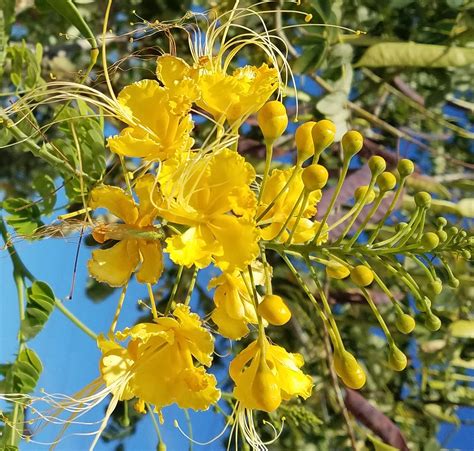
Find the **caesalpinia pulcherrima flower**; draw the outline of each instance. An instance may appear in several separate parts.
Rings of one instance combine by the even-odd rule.
[[[127,194],[120,188],[106,185],[97,187],[92,190],[89,205],[94,209],[101,207],[108,209],[112,214],[122,220],[125,224],[106,224],[100,225],[93,230],[93,236],[100,244],[109,239],[119,241],[109,249],[100,249],[92,251],[92,257],[88,264],[89,274],[100,282],[104,282],[112,286],[121,286],[127,283],[132,273],[139,267],[136,276],[137,280],[142,283],[156,283],[163,271],[162,250],[160,241],[161,235],[158,229],[153,226],[153,222],[158,212],[154,205],[158,197],[153,176],[147,175],[137,180],[134,188],[140,202],[137,206],[131,195]]]
[[[169,161],[164,164],[159,178],[162,196],[160,203],[159,214],[172,223],[184,225],[188,227],[183,233],[174,235],[166,240],[167,246],[166,250],[175,263],[189,267],[195,264],[197,268],[205,268],[213,261],[224,271],[242,270],[255,259],[259,252],[258,241],[259,235],[253,219],[256,203],[255,195],[249,187],[255,178],[255,172],[252,166],[246,162],[244,158],[233,151],[225,149],[210,156],[198,157],[180,161]]]

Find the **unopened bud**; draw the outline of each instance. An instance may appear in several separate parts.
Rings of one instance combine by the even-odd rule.
[[[351,270],[350,275],[351,279],[353,283],[360,287],[365,287],[371,284],[374,279],[374,275],[372,270],[368,267],[364,265],[358,265]]]
[[[261,316],[270,324],[279,326],[285,324],[290,320],[291,316],[291,312],[281,297],[277,295],[267,294],[263,298],[262,302],[258,306],[257,312]]]
[[[445,227],[447,225],[448,221],[443,217],[438,217],[436,220],[437,225],[441,228]]]
[[[435,296],[441,293],[443,287],[442,285],[442,281],[438,278],[436,279],[431,281],[427,284],[427,288],[430,294],[434,296]]]
[[[363,136],[357,131],[353,130],[345,133],[341,141],[343,153],[345,158],[350,158],[356,154],[362,149],[363,145]]]
[[[332,262],[326,266],[326,272],[327,276],[334,279],[339,279],[337,280],[343,279],[349,276],[350,272],[349,268],[346,266],[336,262]]]
[[[336,128],[333,122],[328,120],[321,120],[314,125],[312,129],[312,136],[315,154],[319,154],[333,143],[335,138]]]
[[[403,313],[399,315],[398,315],[395,323],[396,327],[400,332],[404,334],[408,334],[412,332],[414,330],[416,323],[414,318],[407,314]]]
[[[423,191],[415,194],[414,199],[416,204],[419,208],[423,208],[426,209],[430,207],[431,203],[431,195],[428,193]]]
[[[374,155],[376,156],[373,156],[369,159],[368,164],[370,170],[373,175],[378,175],[385,171],[386,167],[386,162],[382,157],[378,156]]]
[[[366,379],[365,373],[360,365],[352,354],[345,350],[341,353],[337,352],[334,355],[334,364],[337,375],[342,379],[346,386],[353,389],[360,389],[365,385]]]
[[[295,140],[297,151],[297,161],[298,165],[300,165],[309,158],[314,155],[314,147],[312,135],[312,129],[317,122],[310,121],[303,124],[298,127],[295,133]]]
[[[436,248],[439,244],[439,238],[437,234],[433,232],[427,232],[422,235],[421,240],[421,246],[423,250],[423,251],[428,252]]]
[[[322,188],[326,185],[329,175],[327,170],[324,166],[317,164],[313,164],[303,169],[302,174],[302,180],[306,189],[311,192]]]
[[[359,187],[355,189],[354,197],[357,202],[360,202],[365,196],[365,200],[364,202],[365,204],[369,204],[373,202],[375,198],[375,191],[371,188],[369,192],[369,187],[368,185],[364,185]]]
[[[440,329],[441,325],[441,320],[435,315],[431,313],[426,317],[425,321],[425,325],[428,329],[432,331],[436,331]]]
[[[410,175],[414,172],[414,165],[412,161],[408,159],[401,159],[398,164],[397,169],[399,173],[402,178],[406,177]]]
[[[392,190],[396,185],[396,178],[392,173],[388,172],[384,172],[378,176],[377,179],[377,184],[379,188],[382,192],[384,192]]]
[[[281,136],[284,132],[288,124],[288,118],[285,106],[280,101],[269,101],[258,111],[257,118],[258,124],[266,141],[272,142]]]
[[[395,371],[402,371],[406,368],[407,364],[407,359],[406,355],[396,346],[394,345],[390,347],[389,354],[388,362],[391,368]]]

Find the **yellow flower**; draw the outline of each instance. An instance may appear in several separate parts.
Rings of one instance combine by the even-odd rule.
[[[167,88],[160,86],[158,82],[153,80],[142,80],[126,87],[118,94],[118,101],[121,107],[121,118],[129,125],[117,135],[108,139],[108,144],[112,152],[124,156],[144,158],[149,161],[164,160],[178,153],[189,150],[194,142],[190,135],[193,126],[193,122],[189,113],[190,106],[187,101],[180,100],[179,96],[173,96]]]
[[[261,410],[270,412],[278,408],[282,400],[288,400],[296,396],[300,396],[305,399],[311,395],[313,385],[311,377],[303,373],[300,369],[304,363],[303,357],[299,354],[289,353],[282,347],[270,344],[265,337],[261,346],[257,339],[237,355],[230,365],[229,372],[232,379],[235,383],[234,395],[244,408]]]
[[[274,169],[266,184],[262,196],[262,201],[258,211],[258,215],[262,214],[283,188],[291,177],[291,181],[285,191],[276,201],[270,209],[258,223],[262,229],[261,233],[263,240],[273,240],[277,236],[284,225],[287,218],[291,215],[284,231],[280,236],[279,241],[283,242],[287,240],[290,232],[293,228],[297,218],[302,200],[300,198],[300,204],[294,208],[304,189],[304,185],[301,176],[302,168],[296,169],[296,174],[292,175],[295,169],[292,167],[285,170]],[[307,202],[300,219],[297,225],[292,239],[292,243],[303,243],[313,238],[318,229],[319,223],[309,219],[317,213],[316,205],[321,198],[321,190],[315,190],[309,194]],[[325,239],[328,234],[321,234],[321,240]]]
[[[149,174],[136,181],[135,190],[140,201],[140,206],[136,205],[132,197],[119,188],[105,185],[93,189],[91,193],[90,208],[96,208],[103,207],[122,220],[125,224],[107,224],[96,227],[93,232],[94,238],[99,242],[103,242],[109,239],[118,240],[117,244],[108,249],[100,249],[92,251],[92,258],[88,263],[89,272],[92,277],[111,286],[121,286],[127,283],[134,271],[140,265],[136,275],[138,281],[142,283],[156,283],[162,273],[163,267],[161,244],[159,240],[161,235],[152,224],[158,212],[154,205],[158,195],[157,190],[153,191],[154,177]]]
[[[130,375],[128,384],[132,393],[146,402],[152,404],[158,409],[175,403],[182,408],[191,408],[195,410],[205,410],[212,404],[216,403],[220,397],[220,392],[216,387],[215,375],[207,374],[203,366],[196,366],[196,362],[201,365],[210,366],[214,349],[213,337],[207,330],[202,327],[200,318],[197,314],[191,313],[189,307],[179,303],[173,313],[175,318],[167,317],[160,318],[154,323],[142,323],[115,334],[119,340],[130,339],[128,349],[133,348],[134,362],[128,369]],[[104,378],[107,385],[108,380]]]
[[[210,281],[208,287],[210,289],[216,287],[214,294],[214,300],[216,307],[212,313],[211,318],[218,327],[219,334],[225,337],[232,339],[237,340],[248,334],[249,331],[248,324],[257,324],[258,321],[254,302],[240,273],[235,272],[233,273],[224,273]],[[259,272],[254,270],[254,282],[262,284],[263,280],[257,280]],[[250,284],[250,280],[247,280],[247,284]]]
[[[220,269],[228,272],[238,269],[242,270],[255,259],[259,252],[258,241],[259,235],[252,218],[255,211],[256,199],[249,186],[255,178],[255,172],[252,166],[235,152],[225,149],[209,157],[198,157],[181,163],[174,161],[164,164],[159,178],[163,197],[159,211],[162,217],[173,223],[189,226],[186,231],[168,238],[166,250],[176,264],[188,267],[195,265],[199,268],[207,267],[213,260]]]
[[[279,83],[278,72],[275,68],[271,68],[264,64],[259,67],[247,66],[237,69],[230,75],[214,64],[209,64],[200,69],[198,80],[198,85],[201,95],[196,103],[200,107],[211,114],[216,121],[222,121],[226,119],[231,126],[237,126],[251,114],[256,113],[266,102],[277,88]]]

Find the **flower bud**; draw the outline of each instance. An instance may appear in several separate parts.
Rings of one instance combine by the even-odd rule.
[[[411,316],[407,314],[404,313],[397,316],[395,324],[397,329],[403,334],[407,334],[411,333],[414,329],[416,324],[415,319]]]
[[[262,302],[258,306],[257,312],[261,316],[270,324],[279,326],[285,324],[290,320],[291,316],[291,312],[283,300],[280,296],[267,294],[263,298]]]
[[[438,277],[437,279],[430,281],[427,285],[427,289],[430,294],[434,296],[435,296],[441,293],[442,289],[442,282]]]
[[[161,440],[158,445],[157,451],[167,451],[167,446],[166,448],[165,442],[164,444]]]
[[[266,362],[262,362],[256,372],[252,385],[252,393],[257,403],[261,409],[267,412],[273,412],[281,403],[281,394],[277,379],[268,366]]]
[[[312,136],[315,154],[319,154],[333,143],[335,138],[336,128],[333,122],[328,120],[321,120],[314,125],[312,129]]]
[[[428,193],[423,191],[415,194],[414,199],[416,204],[419,208],[423,208],[426,209],[430,207],[431,203],[431,195]]]
[[[447,230],[448,235],[450,236],[454,236],[458,234],[459,233],[459,229],[457,227],[453,226],[451,227]]]
[[[389,354],[388,362],[390,367],[395,371],[402,371],[406,368],[407,364],[407,356],[396,346],[394,345],[390,347]]]
[[[438,217],[436,220],[438,227],[442,228],[446,226],[448,222],[445,217]]]
[[[427,232],[422,235],[421,240],[421,246],[423,250],[423,251],[428,252],[436,248],[439,244],[439,238],[437,234],[433,232]]]
[[[402,178],[406,177],[410,175],[414,172],[414,165],[412,161],[408,159],[401,159],[398,163],[397,169],[399,173]]]
[[[350,158],[356,154],[362,149],[363,145],[363,137],[358,131],[352,130],[345,133],[341,141],[343,153],[345,158]]]
[[[288,118],[285,106],[280,101],[269,101],[258,111],[257,118],[258,124],[266,141],[272,142],[281,136],[284,132],[288,124]]]
[[[448,279],[448,285],[452,288],[458,288],[460,283],[458,279],[451,274],[449,278]]]
[[[438,236],[441,242],[442,242],[446,241],[448,237],[447,233],[443,230],[438,230],[436,233]]]
[[[326,266],[326,273],[328,277],[339,280],[343,279],[349,276],[350,272],[349,268],[339,263],[335,262],[332,262]]]
[[[386,162],[382,157],[378,156],[374,155],[376,156],[373,156],[369,159],[368,164],[370,170],[372,174],[377,175],[381,174],[386,168]]]
[[[421,312],[428,312],[431,306],[431,300],[426,296],[422,297],[424,298],[416,298],[415,301],[415,305],[417,309]]]
[[[351,270],[350,275],[351,279],[353,283],[360,287],[365,287],[371,284],[374,279],[374,275],[372,270],[368,267],[364,265],[358,265]]]
[[[373,202],[375,198],[375,191],[371,188],[369,192],[368,191],[369,187],[368,185],[364,185],[357,188],[356,189],[354,195],[355,200],[358,202],[361,201],[366,195],[365,201],[364,200],[365,205],[369,204]],[[368,193],[366,196],[367,191]]]
[[[441,320],[435,315],[431,313],[426,317],[425,324],[425,326],[431,331],[436,331],[440,329],[441,325]]]
[[[345,350],[341,353],[337,352],[334,355],[334,364],[337,375],[341,378],[345,385],[353,389],[360,389],[365,385],[366,379],[365,373],[360,365],[351,353]]]
[[[322,188],[326,185],[329,175],[327,170],[324,166],[317,164],[313,164],[303,169],[301,177],[303,182],[306,189],[311,192]]]
[[[461,252],[462,257],[467,260],[470,260],[472,256],[470,251],[466,249],[462,249]]]
[[[295,140],[297,151],[297,164],[300,165],[309,158],[314,155],[314,145],[312,135],[312,130],[316,122],[310,121],[303,124],[298,127],[295,133]]]
[[[379,187],[380,191],[384,192],[392,190],[396,185],[396,178],[392,173],[388,172],[384,172],[378,176],[377,179],[377,184]]]
[[[395,225],[395,230],[397,233],[403,230],[404,229],[408,226],[408,223],[404,222],[401,222]]]

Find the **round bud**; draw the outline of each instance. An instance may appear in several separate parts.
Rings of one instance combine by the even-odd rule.
[[[407,356],[396,346],[394,345],[390,347],[388,361],[390,367],[395,371],[402,371],[406,368],[407,364]]]
[[[341,142],[343,151],[343,153],[346,158],[351,157],[358,153],[363,147],[363,137],[358,131],[353,130],[346,132],[342,138]]]
[[[442,287],[442,282],[438,277],[437,279],[430,281],[427,286],[427,289],[432,296],[435,296],[441,293],[443,286]]]
[[[437,225],[441,228],[445,227],[447,225],[448,221],[443,217],[438,217],[436,220]]]
[[[408,159],[401,159],[398,163],[397,169],[399,173],[402,178],[406,177],[410,175],[414,172],[414,165],[412,161]]]
[[[397,233],[401,231],[408,226],[408,223],[404,222],[401,222],[395,225],[395,230]]]
[[[312,129],[312,136],[315,154],[319,154],[333,143],[335,138],[336,128],[333,122],[328,120],[321,120],[314,125]]]
[[[161,441],[160,441],[158,445],[157,451],[167,451],[167,447],[166,444]]]
[[[439,244],[439,238],[437,234],[433,232],[427,232],[422,235],[421,240],[421,244],[423,251],[428,252],[436,248]]]
[[[430,207],[431,203],[431,195],[428,193],[423,191],[415,194],[414,199],[417,206],[421,208],[425,208],[426,209]]]
[[[435,315],[431,313],[426,317],[425,324],[425,325],[428,329],[432,331],[436,331],[440,329],[441,325],[441,320]]]
[[[332,262],[326,266],[326,272],[327,276],[334,279],[339,279],[337,280],[343,279],[349,276],[350,272],[349,268],[339,263],[335,262]]]
[[[365,373],[360,365],[352,354],[344,350],[342,353],[336,352],[334,355],[334,364],[337,375],[341,378],[346,386],[353,389],[360,389],[365,385],[366,379]]]
[[[279,326],[285,324],[290,320],[291,316],[291,312],[281,297],[277,295],[272,295],[268,294],[263,297],[262,302],[258,306],[257,312],[261,316],[270,324]]]
[[[377,179],[377,184],[382,192],[384,192],[392,190],[396,185],[396,178],[392,173],[388,172],[384,172],[378,176]]]
[[[269,101],[258,111],[257,118],[258,124],[266,141],[272,142],[283,134],[288,124],[288,118],[285,106],[279,101]]]
[[[467,260],[470,260],[472,256],[470,251],[466,249],[462,249],[461,252],[462,257]]]
[[[369,168],[372,174],[377,175],[382,173],[386,168],[386,162],[382,157],[378,156],[373,156],[369,159],[368,164]]]
[[[442,242],[446,241],[448,237],[447,233],[443,230],[438,230],[436,233],[438,236],[441,242]]]
[[[359,187],[355,189],[354,197],[357,202],[361,201],[364,197],[365,195],[365,199],[364,204],[369,204],[373,202],[375,198],[375,191],[371,188],[369,192],[369,187],[368,185],[364,185]]]
[[[371,284],[374,279],[374,275],[372,270],[368,267],[364,265],[358,265],[351,270],[350,275],[351,279],[353,283],[360,287],[365,287]]]
[[[450,236],[454,236],[458,234],[459,230],[457,227],[454,226],[450,227],[447,231],[448,235]]]
[[[403,313],[399,315],[398,315],[396,319],[395,325],[398,330],[399,331],[404,334],[408,334],[412,332],[414,330],[416,323],[414,318],[407,314]]]
[[[459,233],[459,237],[462,239],[466,238],[467,236],[467,232],[465,230],[461,230]]]
[[[297,163],[300,165],[309,158],[314,155],[314,147],[312,135],[312,129],[317,122],[310,121],[303,124],[298,127],[295,133],[295,140],[297,151]]]
[[[431,300],[426,296],[422,297],[424,298],[416,298],[415,301],[415,305],[417,309],[421,312],[428,312],[431,306]]]
[[[324,166],[317,164],[313,164],[303,169],[301,177],[303,182],[306,189],[311,192],[322,188],[326,185],[329,175],[327,170]]]
[[[455,277],[451,275],[448,279],[448,285],[452,288],[458,288],[460,283],[458,279]]]

